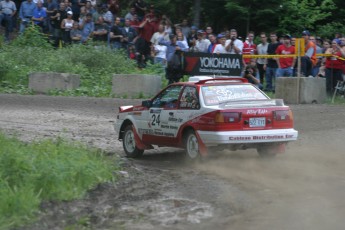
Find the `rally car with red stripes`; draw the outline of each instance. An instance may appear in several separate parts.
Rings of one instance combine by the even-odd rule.
[[[255,148],[260,156],[272,156],[285,151],[286,143],[297,140],[298,132],[294,129],[293,114],[289,106],[285,105],[281,99],[270,99],[266,94],[243,78],[211,78],[205,79],[197,79],[193,81],[175,83],[168,86],[151,99],[142,101],[142,105],[135,105],[121,106],[114,126],[119,138],[123,143],[124,151],[128,157],[140,157],[145,150],[162,146],[184,148],[188,159],[194,159],[210,154],[214,154],[218,150],[226,149],[233,150],[241,150],[251,148]]]

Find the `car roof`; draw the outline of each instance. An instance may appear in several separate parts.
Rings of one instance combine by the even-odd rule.
[[[186,85],[198,85],[213,84],[226,83],[226,84],[233,83],[237,83],[235,84],[242,83],[248,83],[248,80],[244,78],[233,77],[229,78],[213,78],[209,77],[205,78],[206,77],[198,79],[196,78],[195,77],[192,81],[184,82],[173,83],[177,85],[179,84]]]

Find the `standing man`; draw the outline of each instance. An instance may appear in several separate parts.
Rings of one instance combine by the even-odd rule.
[[[207,53],[208,51],[208,47],[210,46],[211,42],[207,39],[205,37],[206,35],[204,31],[203,30],[199,30],[198,29],[197,34],[198,39],[196,40],[194,50],[197,52]]]
[[[220,54],[221,53],[228,53],[226,49],[226,44],[225,46],[226,40],[226,39],[225,35],[221,34],[218,34],[217,38],[219,42],[220,43],[216,45],[212,53]]]
[[[110,34],[110,38],[112,42],[112,48],[116,50],[122,48],[123,36],[123,31],[120,25],[121,21],[122,20],[118,17],[116,17],[115,20],[115,22],[112,28],[111,29]]]
[[[267,41],[267,36],[265,32],[261,32],[260,37],[261,42],[257,47],[257,51],[256,51],[258,55],[266,55],[269,43]],[[265,58],[258,58],[256,62],[257,62],[257,66],[259,73],[260,81],[263,85],[264,82],[266,69],[267,62],[267,59]]]
[[[5,41],[9,42],[9,35],[13,30],[13,18],[16,13],[17,9],[15,4],[13,1],[9,0],[5,0],[0,2],[0,27],[2,23],[2,21],[4,21],[6,26],[5,31]]]
[[[167,46],[166,55],[167,64],[166,73],[166,78],[168,79],[169,83],[170,84],[175,82],[179,82],[183,75],[182,65],[181,60],[181,56],[182,50],[180,46],[178,46],[177,40],[177,36],[174,34],[170,34],[169,37],[170,41],[166,41],[162,37],[158,45],[162,45]]]
[[[85,18],[80,25],[80,30],[81,28],[82,34],[81,43],[86,43],[92,36],[95,28],[94,23],[92,20],[92,15],[91,13],[87,13]]]
[[[293,75],[293,69],[295,64],[296,58],[292,57],[281,57],[277,59],[278,68],[277,73],[277,77],[292,77]],[[276,54],[281,55],[286,55],[295,54],[295,47],[291,45],[291,36],[287,34],[283,36],[283,44],[279,45],[277,49],[276,50]]]
[[[317,60],[316,55],[316,47],[315,43],[309,40],[310,38],[310,32],[307,30],[306,30],[302,32],[302,38],[304,39],[305,43],[305,54],[302,58],[301,56],[301,73],[306,77],[312,77],[312,67],[316,65]]]
[[[19,32],[21,35],[24,31],[27,25],[28,25],[32,18],[34,13],[34,9],[36,8],[36,4],[31,0],[25,0],[27,1],[23,1],[20,7],[19,13],[19,17],[21,21],[20,26]]]
[[[278,66],[275,58],[269,58],[267,59],[266,76],[266,87],[264,90],[269,92],[272,91],[274,92],[275,90],[275,82],[276,74]],[[268,45],[267,52],[268,55],[275,55],[276,53],[276,51],[277,47],[281,44],[278,42],[278,38],[276,32],[271,32],[270,35],[270,39],[271,43]]]
[[[42,1],[39,0],[36,5],[36,8],[34,10],[32,20],[34,23],[36,25],[40,27],[41,27],[41,31],[44,32],[45,30],[46,23],[46,19],[47,15],[46,10],[43,6],[43,5]],[[72,22],[72,24],[71,27],[73,24]]]
[[[213,52],[215,48],[218,43],[217,38],[215,34],[211,34],[207,37],[209,37],[210,44],[208,48],[208,53],[213,53]]]
[[[249,31],[251,32],[248,32],[246,41],[244,43],[242,53],[243,54],[253,55],[256,54],[256,48],[257,48],[253,41],[255,36],[253,31]],[[249,65],[252,58],[244,58],[243,61],[244,61],[244,65]]]
[[[226,44],[226,50],[231,54],[242,54],[243,46],[244,46],[242,41],[238,39],[237,38],[238,35],[236,30],[235,29],[231,29],[230,32],[230,39],[227,40],[225,46]]]

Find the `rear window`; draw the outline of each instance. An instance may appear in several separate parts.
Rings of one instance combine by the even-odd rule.
[[[252,85],[248,84],[242,84],[240,85],[232,84],[230,85],[216,85],[202,86],[202,94],[204,101],[206,105],[215,105],[220,104],[224,102],[252,100],[261,100],[269,98]]]

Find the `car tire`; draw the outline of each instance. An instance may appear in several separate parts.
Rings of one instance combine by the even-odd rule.
[[[265,146],[261,146],[257,148],[257,151],[260,157],[267,158],[272,158],[276,156],[277,154],[277,147],[274,145],[263,145]]]
[[[196,160],[200,158],[199,144],[198,141],[197,137],[194,131],[193,130],[189,130],[184,137],[185,149],[186,156],[188,160]]]
[[[123,147],[127,157],[132,158],[137,158],[142,156],[144,151],[145,150],[139,149],[137,147],[135,141],[134,133],[132,125],[127,125],[124,131],[123,138]]]

